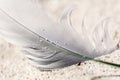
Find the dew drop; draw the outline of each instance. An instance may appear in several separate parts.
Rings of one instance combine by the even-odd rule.
[[[39,40],[41,42],[44,40]]]

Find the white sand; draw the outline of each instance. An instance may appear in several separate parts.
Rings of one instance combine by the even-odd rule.
[[[89,61],[84,62],[79,66],[75,65],[65,68],[57,70],[49,71],[41,71],[38,69],[28,64],[27,60],[24,55],[20,52],[20,48],[7,43],[7,42],[2,39],[0,39],[0,80],[120,80],[120,68],[110,66],[102,64],[97,62]],[[77,30],[79,31],[80,22],[83,15],[84,15],[85,11],[88,11],[86,20],[86,24],[88,27],[91,26],[95,25],[99,20],[104,18],[106,16],[112,16],[113,18],[110,22],[109,26],[110,26],[111,33],[110,33],[112,38],[115,39],[120,39],[120,0],[48,0],[39,0],[46,10],[51,13],[54,14],[54,19],[57,20],[58,20],[61,13],[64,8],[69,4],[74,3],[78,5],[79,9],[74,12],[73,13],[73,22],[76,27]],[[110,54],[100,57],[98,58],[107,61],[116,63],[120,64],[120,50],[118,50]]]

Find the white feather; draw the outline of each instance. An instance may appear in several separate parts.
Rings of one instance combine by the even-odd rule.
[[[106,26],[97,25],[95,29],[94,28],[93,36],[88,33],[84,33],[87,31],[84,27],[84,19],[83,22],[82,27],[83,33],[81,34],[77,33],[71,23],[70,18],[71,13],[73,9],[70,8],[64,12],[63,16],[61,18],[61,23],[58,23],[54,21],[53,20],[48,13],[45,12],[38,3],[30,0],[0,0],[0,35],[9,42],[23,47],[26,55],[30,60],[34,64],[38,67],[42,68],[43,69],[48,69],[59,68],[67,66],[78,63],[79,62],[84,60],[71,55],[70,54],[78,53],[79,54],[84,56],[93,57],[93,58],[105,54],[110,53],[115,50],[117,49],[117,43],[112,43],[114,42],[110,40]],[[99,28],[100,28],[103,27],[103,42],[101,40],[101,39],[98,34],[99,34]],[[106,48],[102,48],[102,42],[103,44],[104,43]],[[105,21],[99,23],[101,24],[107,20],[103,20]],[[110,48],[110,44],[111,42],[111,46]],[[101,48],[98,47],[101,46]]]

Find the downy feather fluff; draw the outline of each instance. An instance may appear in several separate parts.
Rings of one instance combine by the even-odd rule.
[[[32,64],[42,69],[49,69],[60,68],[75,64],[84,60],[79,58],[69,54],[72,54],[77,53],[84,56],[92,57],[92,58],[100,56],[106,54],[110,53],[115,50],[117,49],[117,43],[119,42],[115,42],[110,38],[107,27],[106,25],[101,25],[107,22],[108,17],[97,24],[91,35],[89,33],[84,25],[84,18],[81,27],[82,31],[81,35],[75,30],[71,23],[70,16],[73,9],[74,8],[70,8],[65,11],[61,18],[61,22],[60,23],[56,22],[41,8],[40,4],[31,0],[0,0],[0,36],[4,38],[7,41],[16,45],[22,46],[25,54],[28,57]],[[100,37],[99,31],[100,27],[102,30],[102,37]]]

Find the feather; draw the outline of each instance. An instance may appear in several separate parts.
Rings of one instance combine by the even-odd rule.
[[[71,17],[72,9],[70,8],[66,10],[61,18],[61,23],[59,23],[53,20],[51,16],[53,16],[52,15],[43,10],[39,3],[36,2],[31,0],[0,0],[0,35],[7,41],[16,45],[22,46],[24,50],[22,50],[29,59],[32,64],[42,69],[49,69],[60,68],[72,65],[82,61],[86,61],[83,59],[81,59],[70,54],[77,54],[89,57],[95,57],[110,53],[115,50],[116,50],[117,43],[113,43],[112,47],[109,47],[109,43],[112,43],[110,42],[108,33],[107,28],[103,27],[103,31],[104,37],[103,37],[106,48],[104,49],[100,48],[99,50],[98,44],[102,44],[98,35],[99,31],[98,30],[99,26],[95,28],[93,34],[95,36],[90,36],[89,33],[84,33],[87,31],[84,27],[84,19],[82,26],[83,34],[78,34],[71,22],[70,17]],[[94,43],[96,47],[94,47],[92,43]]]

